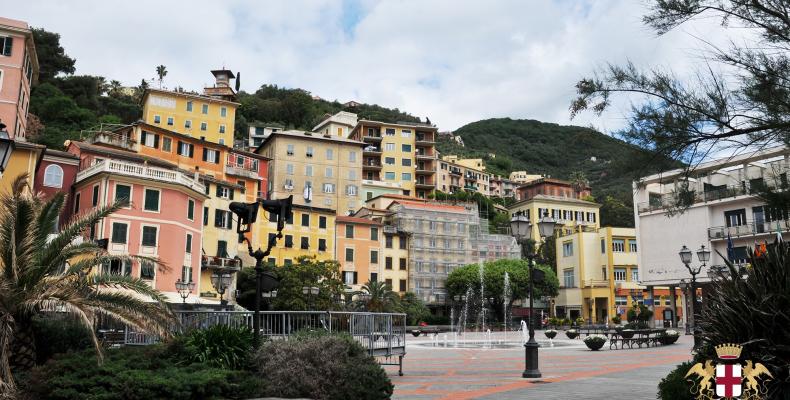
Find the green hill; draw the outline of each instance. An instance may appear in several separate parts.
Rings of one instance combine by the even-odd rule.
[[[532,120],[516,120],[508,118],[498,118],[479,121],[465,125],[453,133],[463,139],[464,147],[451,140],[441,140],[437,146],[443,155],[453,154],[485,159],[489,172],[507,176],[513,170],[524,170],[534,174],[543,174],[560,179],[571,179],[572,175],[580,172],[587,178],[597,202],[604,204],[601,217],[603,225],[624,226],[633,226],[631,183],[636,178],[673,165],[667,160],[650,160],[651,153],[622,141],[589,128],[574,126],[565,126]]]

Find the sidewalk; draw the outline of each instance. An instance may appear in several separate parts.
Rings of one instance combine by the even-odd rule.
[[[609,350],[607,343],[601,351],[593,352],[586,348],[581,341],[569,347],[540,348],[540,368],[544,377],[537,380],[522,379],[521,374],[524,367],[524,351],[522,347],[506,349],[453,349],[423,347],[418,343],[426,343],[426,339],[409,340],[404,365],[404,377],[398,377],[396,368],[386,367],[395,387],[394,399],[522,399],[527,398],[576,399],[597,399],[610,400],[627,397],[631,399],[655,399],[658,382],[678,364],[689,359],[693,339],[689,336],[681,336],[679,341],[672,345],[637,349]]]

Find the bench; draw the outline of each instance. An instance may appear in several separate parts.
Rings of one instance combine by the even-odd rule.
[[[661,344],[661,337],[665,330],[663,329],[640,329],[627,332],[620,330],[608,331],[608,333],[610,344],[610,349],[617,349],[619,344],[621,350],[627,346],[632,349],[634,344],[641,348],[643,344],[647,347],[654,346]]]
[[[439,328],[422,327],[422,328],[412,330],[411,333],[416,337],[420,336],[420,334],[425,334],[423,335],[427,336],[431,334],[437,334],[440,332]]]

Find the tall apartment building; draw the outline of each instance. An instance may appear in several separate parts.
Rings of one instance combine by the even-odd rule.
[[[435,140],[437,128],[426,124],[412,123],[401,123],[393,124],[376,121],[360,120],[349,135],[351,139],[364,142],[362,169],[363,189],[367,198],[398,190],[404,195],[425,198],[436,189],[436,173],[437,153],[435,147]]]
[[[349,215],[362,206],[361,194],[362,164],[362,149],[365,144],[359,141],[311,132],[296,131],[272,132],[255,152],[273,160],[269,171],[269,198],[277,199],[293,195],[295,204],[336,210],[339,215]]]
[[[590,188],[585,188],[578,191],[568,182],[546,178],[541,178],[518,187],[517,197],[519,201],[509,206],[508,210],[512,216],[519,215],[525,215],[533,222],[538,220],[546,214],[558,221],[561,225],[561,230],[566,233],[576,231],[580,229],[598,229],[600,225],[599,210],[601,205],[581,199],[590,194]],[[531,239],[540,240],[537,224],[533,223]]]
[[[484,172],[484,168],[482,159],[460,159],[456,156],[445,156],[438,162],[439,166],[437,170],[437,190],[447,193],[454,193],[461,191],[477,192],[487,196],[491,195],[491,174]]]
[[[8,133],[8,137],[14,139],[25,140],[27,133],[27,119],[29,112],[29,102],[32,85],[37,81],[39,66],[31,29],[26,22],[0,17],[0,122],[6,125],[5,131]]]
[[[638,248],[634,229],[606,227],[596,230],[581,230],[556,238],[557,273],[560,284],[559,295],[555,298],[554,309],[555,315],[574,319],[581,316],[587,321],[597,324],[606,324],[616,315],[620,315],[624,321],[627,313],[634,303],[646,304],[654,310],[655,326],[662,326],[666,315],[668,323],[673,321],[672,315],[683,315],[683,303],[680,291],[675,289],[675,297],[671,298],[667,287],[653,288],[652,293],[640,284],[638,268]],[[670,314],[665,314],[665,310],[670,310]]]
[[[790,241],[790,217],[785,210],[771,209],[755,195],[755,189],[764,185],[778,187],[786,183],[790,169],[790,148],[781,146],[757,151],[749,151],[725,159],[709,161],[696,166],[688,176],[680,169],[644,177],[634,183],[634,203],[637,240],[639,244],[639,274],[643,285],[677,287],[682,280],[689,281],[691,277],[678,256],[678,252],[684,245],[694,252],[703,244],[712,252],[708,268],[702,271],[696,278],[704,287],[709,280],[708,271],[723,265],[728,255],[728,240],[732,240],[731,262],[744,266],[747,262],[747,249],[759,243],[772,242],[778,234]],[[669,216],[665,211],[675,203],[677,189],[687,185],[689,191],[687,197],[691,204],[684,212]],[[695,256],[692,265],[699,265]]]
[[[235,102],[235,93],[230,86],[230,80],[236,78],[231,71],[222,69],[211,71],[215,78],[215,86],[204,88],[204,95],[181,91],[173,91],[151,88],[147,89],[143,96],[143,121],[151,125],[161,127],[165,129],[210,142],[229,146],[233,146],[236,108],[240,105]]]

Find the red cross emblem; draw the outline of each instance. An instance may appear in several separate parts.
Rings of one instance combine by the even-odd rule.
[[[741,385],[742,381],[741,369],[741,365],[737,364],[721,364],[716,366],[716,375],[715,379],[716,387],[716,395],[721,397],[730,398],[739,397],[742,393],[742,389]]]

